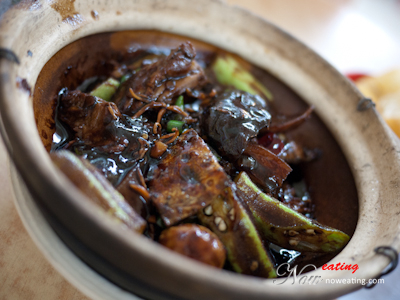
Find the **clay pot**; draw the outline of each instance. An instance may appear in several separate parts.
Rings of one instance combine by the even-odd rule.
[[[400,194],[400,149],[398,140],[368,103],[349,81],[316,54],[289,35],[267,22],[241,9],[228,6],[220,1],[148,0],[129,1],[107,0],[90,1],[77,0],[73,1],[27,1],[9,10],[0,22],[0,47],[13,52],[2,51],[4,57],[0,59],[0,103],[2,123],[2,135],[19,174],[13,177],[20,214],[32,236],[55,266],[84,292],[94,297],[129,299],[135,297],[117,286],[143,297],[158,299],[317,299],[338,297],[361,287],[360,281],[350,284],[328,284],[324,281],[315,285],[283,283],[241,275],[208,267],[175,254],[140,235],[130,232],[122,232],[117,224],[97,214],[93,206],[52,164],[43,143],[51,132],[51,126],[45,122],[52,112],[50,105],[34,106],[32,93],[44,65],[63,47],[80,38],[97,33],[124,30],[154,29],[178,34],[201,40],[237,54],[269,72],[284,82],[310,104],[314,105],[317,113],[335,137],[349,163],[357,187],[359,202],[359,217],[356,230],[348,245],[330,263],[358,264],[359,268],[356,272],[329,272],[319,269],[306,274],[335,279],[368,279],[378,277],[390,261],[386,256],[375,253],[374,248],[381,246],[391,246],[396,252],[400,250],[399,234],[400,206],[397,202]]]

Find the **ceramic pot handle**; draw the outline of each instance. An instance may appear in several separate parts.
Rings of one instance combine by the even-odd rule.
[[[390,262],[386,268],[382,271],[380,275],[373,279],[377,279],[372,281],[376,283],[373,283],[368,284],[364,287],[369,289],[374,287],[378,281],[377,280],[381,278],[381,277],[390,273],[397,267],[398,263],[398,255],[397,251],[393,248],[389,246],[381,246],[374,249],[375,253],[383,255],[389,258]]]

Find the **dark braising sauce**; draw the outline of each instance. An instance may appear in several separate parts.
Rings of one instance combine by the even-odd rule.
[[[358,200],[354,180],[343,153],[327,128],[309,106],[296,93],[270,74],[234,55],[202,42],[188,38],[154,31],[127,31],[94,35],[74,42],[57,53],[46,65],[40,74],[34,92],[34,111],[39,133],[47,150],[55,155],[66,150],[90,163],[95,176],[105,176],[111,194],[117,191],[125,197],[124,212],[143,222],[134,229],[172,249],[197,260],[245,274],[264,277],[274,277],[274,268],[285,261],[295,265],[313,264],[319,267],[337,254],[354,232],[358,218]],[[326,243],[326,234],[338,236],[333,244]],[[268,197],[277,199],[291,210],[284,209]],[[323,225],[313,224],[314,220]]]

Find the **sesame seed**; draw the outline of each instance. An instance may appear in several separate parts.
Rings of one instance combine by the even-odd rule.
[[[203,209],[205,210],[203,210],[205,215],[210,216],[213,214],[213,209],[211,205],[208,206]]]
[[[315,231],[313,230],[315,229],[307,229],[306,232],[306,234],[311,235],[316,235]]]
[[[233,207],[228,213],[229,219],[232,221],[236,220],[235,219],[235,210]]]
[[[216,217],[214,221],[214,222],[217,227],[219,231],[223,232],[227,230],[227,226],[224,220],[220,217]]]

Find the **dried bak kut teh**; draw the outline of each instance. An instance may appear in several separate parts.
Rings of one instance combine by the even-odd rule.
[[[110,216],[121,223],[121,230],[134,230],[172,250],[209,265],[245,274],[268,278],[276,277],[276,267],[285,261],[292,264],[311,263],[321,266],[345,246],[354,230],[357,217],[357,198],[353,179],[343,154],[329,132],[315,114],[299,97],[279,80],[235,55],[201,42],[159,32],[140,31],[134,32],[109,33],[88,37],[74,44],[101,41],[107,45],[123,40],[134,45],[128,52],[109,55],[108,60],[98,62],[106,67],[81,72],[80,80],[72,85],[74,72],[60,74],[58,95],[54,95],[55,107],[54,112],[56,128],[50,153],[52,160],[76,185],[86,195]],[[76,64],[70,64],[68,70],[80,67]],[[109,51],[116,51],[110,45]]]

